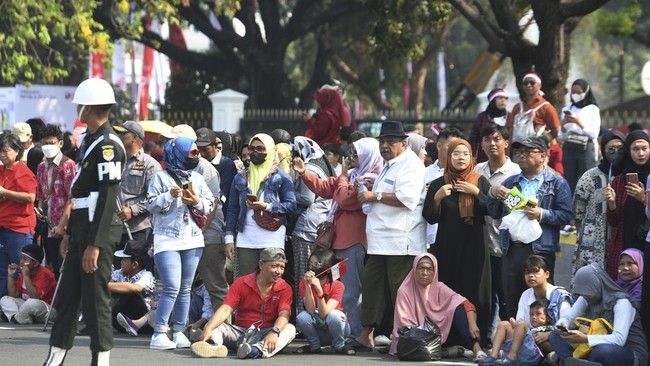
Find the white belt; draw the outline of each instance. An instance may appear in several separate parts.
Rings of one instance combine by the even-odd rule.
[[[88,197],[84,197],[80,198],[72,198],[72,209],[81,209],[88,208],[89,206],[89,202]]]

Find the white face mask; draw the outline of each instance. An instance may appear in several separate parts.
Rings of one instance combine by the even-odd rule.
[[[585,99],[585,93],[581,93],[579,94],[571,94],[571,98],[573,102],[574,103],[578,103]]]
[[[85,104],[84,106],[83,104],[78,114],[78,117],[79,121],[83,123],[82,119],[81,118],[85,108]]]
[[[56,157],[60,150],[59,146],[57,145],[43,145],[42,144],[41,149],[45,157],[49,159]]]

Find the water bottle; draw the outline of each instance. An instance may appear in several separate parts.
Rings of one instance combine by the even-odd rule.
[[[362,204],[362,209],[363,213],[367,215],[371,212],[372,206],[371,202],[366,202]],[[360,182],[359,185],[359,192],[364,192],[369,190],[367,188],[363,182]]]

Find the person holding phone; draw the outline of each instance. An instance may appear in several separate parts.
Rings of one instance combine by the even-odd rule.
[[[617,277],[618,259],[622,251],[628,248],[644,249],[646,237],[648,230],[648,221],[645,214],[646,198],[646,186],[650,172],[650,137],[642,130],[630,132],[625,141],[625,153],[623,165],[625,174],[620,174],[614,178],[611,184],[604,192],[608,207],[607,214],[607,221],[613,228],[612,236],[609,244],[606,262],[607,273],[614,279]]]

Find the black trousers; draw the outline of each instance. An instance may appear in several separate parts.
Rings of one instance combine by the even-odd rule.
[[[113,346],[113,331],[111,317],[111,295],[107,285],[111,276],[114,248],[100,249],[98,261],[98,270],[89,274],[85,273],[82,267],[82,258],[88,244],[77,239],[85,236],[72,234],[70,241],[55,305],[57,316],[51,332],[50,345],[65,349],[72,348],[76,332],[79,310],[81,309],[90,339],[90,349],[94,352],[101,352],[110,350]],[[87,225],[87,210],[73,210],[70,222],[79,225]],[[81,229],[82,233],[88,231]]]
[[[43,240],[46,257],[48,263],[52,265],[53,271],[55,278],[58,278],[59,276],[61,265],[63,260],[60,254],[60,245],[61,239],[59,238],[46,237]]]
[[[124,334],[125,330],[119,324],[117,321],[117,314],[121,313],[132,319],[139,319],[148,313],[148,309],[141,294],[132,294],[112,293],[112,316],[113,328]],[[139,333],[152,333],[153,329],[147,324],[139,329]]]
[[[545,258],[548,264],[550,274],[548,282],[554,283],[553,279],[555,263],[555,253],[533,253],[532,246],[528,244],[515,246],[512,242],[509,247],[508,252],[502,259],[502,283],[504,290],[504,295],[507,308],[507,320],[511,317],[516,317],[519,300],[522,294],[528,287],[524,278],[525,270],[525,263],[527,258],[532,254],[536,254]]]

